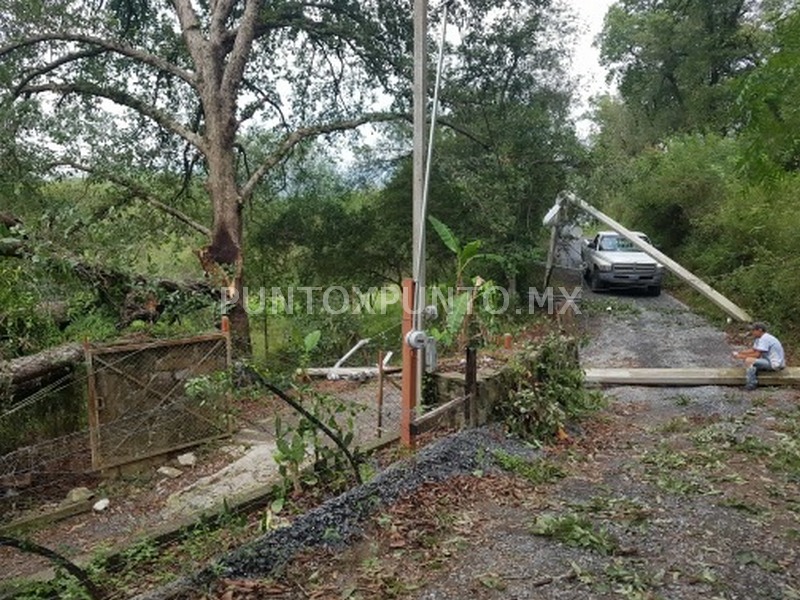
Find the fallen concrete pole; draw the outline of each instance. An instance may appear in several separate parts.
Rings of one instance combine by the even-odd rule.
[[[745,370],[743,366],[736,368],[585,368],[585,384],[593,386],[603,385],[660,386],[674,387],[691,386],[745,386]],[[760,372],[758,378],[759,384],[765,386],[791,386],[800,384],[800,367],[789,367],[777,372]]]
[[[571,202],[630,241],[636,247],[662,264],[668,269],[692,287],[719,307],[730,316],[742,322],[748,322],[753,321],[748,313],[692,273],[646,242],[616,221],[569,192],[559,197],[559,202]]]

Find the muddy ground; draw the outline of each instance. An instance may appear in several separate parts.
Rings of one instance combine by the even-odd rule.
[[[570,439],[537,450],[508,440],[495,428],[452,435],[423,450],[416,459],[402,463],[296,521],[290,526],[222,558],[203,574],[149,594],[150,598],[396,598],[433,600],[555,598],[620,598],[709,599],[800,598],[800,408],[795,390],[707,387],[672,389],[624,387],[606,389],[608,407],[569,429]],[[583,366],[730,366],[738,340],[716,328],[671,297],[587,295],[579,322],[588,340],[581,352]]]

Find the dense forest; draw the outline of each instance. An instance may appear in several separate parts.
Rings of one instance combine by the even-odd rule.
[[[219,290],[311,288],[389,289],[411,273],[411,6],[391,0],[303,2],[284,1],[12,0],[0,12],[0,114],[0,359],[25,355],[68,340],[105,340],[124,335],[177,335],[216,327],[221,309]],[[793,127],[800,125],[800,8],[794,2],[729,0],[622,0],[610,7],[598,44],[617,93],[594,100],[595,131],[588,140],[578,140],[571,111],[575,93],[568,69],[575,19],[558,0],[462,0],[451,3],[430,182],[429,281],[444,285],[477,277],[513,291],[532,286],[547,243],[540,219],[562,189],[570,188],[628,225],[647,231],[662,249],[784,334],[796,333],[794,264],[800,261],[794,198],[800,193],[800,143]],[[295,296],[291,313],[273,301],[228,305],[240,352],[298,358],[308,333],[321,330],[318,356],[332,357],[360,337],[384,335],[396,343],[398,310],[324,312],[310,297]],[[430,18],[432,73],[443,11],[433,7]],[[436,333],[451,343],[453,327],[443,322]]]

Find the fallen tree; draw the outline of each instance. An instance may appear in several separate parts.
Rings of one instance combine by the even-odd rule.
[[[56,271],[64,271],[65,267],[79,279],[93,287],[97,292],[101,303],[111,306],[119,315],[117,327],[121,329],[138,319],[153,323],[159,319],[166,306],[161,297],[176,293],[186,296],[206,296],[210,302],[219,300],[222,293],[207,280],[195,280],[181,281],[173,279],[148,277],[140,274],[133,274],[88,262],[63,249],[46,255],[34,253],[27,239],[8,237],[0,239],[0,257],[23,260],[35,258],[39,266]],[[7,213],[0,213],[0,224],[22,224],[19,219]]]

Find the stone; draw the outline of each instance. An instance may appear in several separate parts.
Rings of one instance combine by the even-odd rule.
[[[110,500],[108,498],[104,498],[97,501],[93,506],[93,510],[96,512],[101,512],[107,509],[110,504]]]
[[[94,496],[94,492],[85,487],[79,487],[70,490],[67,494],[63,504],[72,504],[85,501],[90,499]]]
[[[185,466],[194,467],[197,462],[197,458],[195,454],[190,452],[179,455],[177,458],[178,465]]]
[[[169,478],[174,479],[181,476],[184,472],[174,467],[165,466],[161,466],[157,472],[162,475]]]

